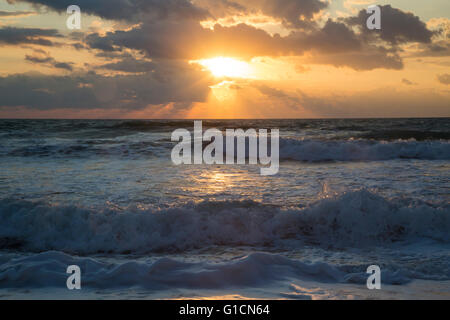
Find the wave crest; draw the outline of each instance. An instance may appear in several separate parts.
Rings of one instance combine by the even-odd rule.
[[[389,200],[365,189],[318,200],[303,208],[285,208],[248,201],[205,202],[164,209],[130,209],[123,211],[105,209],[100,211],[72,206],[52,206],[20,200],[0,200],[0,247],[34,251],[56,250],[80,254],[107,252],[113,253],[176,252],[213,246],[279,246],[296,247],[306,244],[333,246],[360,247],[376,244],[388,244],[392,242],[427,238],[450,243],[450,204],[433,205],[422,201]]]

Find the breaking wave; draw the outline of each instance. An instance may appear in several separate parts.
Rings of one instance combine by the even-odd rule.
[[[320,199],[303,207],[285,208],[249,201],[234,201],[190,203],[179,207],[159,209],[146,209],[130,208],[126,210],[109,209],[97,210],[72,206],[55,206],[21,200],[0,200],[0,248],[37,252],[55,250],[78,254],[107,253],[138,253],[159,252],[168,253],[217,246],[249,246],[260,247],[281,246],[296,248],[304,244],[313,245],[359,247],[403,241],[413,241],[424,238],[442,242],[450,242],[450,205],[447,201],[440,204],[432,204],[418,200],[396,199],[386,199],[375,193],[365,190],[360,190]]]
[[[384,141],[358,139],[340,140],[323,140],[307,139],[303,140],[284,138],[280,138],[280,159],[311,162],[338,161],[380,161],[398,159],[438,160],[450,160],[450,141],[445,140],[427,141],[406,140]],[[170,150],[177,144],[169,139],[161,139],[157,140],[142,133],[123,138],[107,139],[68,140],[54,141],[40,141],[21,146],[16,145],[0,146],[0,156],[27,157],[74,157],[78,158],[93,157],[119,157],[123,158],[166,157],[170,162]],[[246,155],[248,158],[248,139],[246,145]],[[224,153],[227,151],[224,137]],[[203,142],[203,148],[210,143]]]

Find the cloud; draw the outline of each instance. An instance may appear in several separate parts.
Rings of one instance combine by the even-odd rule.
[[[26,2],[36,5],[42,5],[59,12],[65,12],[70,5],[76,4],[81,8],[82,12],[98,16],[102,18],[113,20],[120,20],[133,21],[147,15],[150,18],[164,19],[169,16],[173,16],[177,18],[203,19],[209,16],[207,11],[194,5],[188,0],[97,0],[77,0],[75,4],[72,0],[8,0],[9,3]]]
[[[348,67],[358,71],[365,71],[377,69],[386,69],[401,70],[404,66],[402,59],[398,54],[391,52],[382,47],[369,46],[360,51],[339,53],[333,54],[333,53],[325,55],[315,55],[306,59],[307,63],[331,65],[338,67]]]
[[[38,56],[26,55],[25,60],[26,60],[33,63],[42,63],[44,64],[53,62],[54,60],[52,57],[48,56],[42,57]]]
[[[224,27],[217,24],[213,30],[203,28],[197,21],[161,21],[157,23],[145,23],[131,30],[110,32],[103,36],[96,34],[90,34],[87,38],[88,45],[92,48],[107,51],[115,51],[127,48],[143,51],[151,58],[180,59],[198,59],[221,55],[247,57],[266,55],[275,56],[290,51],[289,44],[278,35],[272,36],[260,29],[243,24],[230,27]]]
[[[0,17],[5,18],[15,18],[29,16],[37,14],[35,12],[27,11],[0,11]]]
[[[289,37],[296,40],[298,45],[305,48],[327,53],[332,52],[334,53],[339,52],[348,52],[357,50],[361,48],[361,43],[356,34],[343,23],[332,21],[330,18],[326,23],[323,28],[308,34],[298,32],[296,33],[292,33]]]
[[[56,68],[60,69],[64,69],[68,71],[72,71],[73,70],[72,63],[62,62],[56,62],[52,65]]]
[[[319,13],[327,7],[327,3],[319,0],[284,0],[232,1],[228,0],[220,1],[219,5],[227,10],[250,12],[255,10],[283,20],[292,25],[297,22],[296,28],[305,22],[311,23],[310,27],[302,30],[298,29],[283,37],[277,34],[272,35],[261,29],[245,24],[229,26],[215,25],[213,29],[203,28],[199,20],[208,15],[190,15],[177,16],[177,11],[181,8],[199,8],[197,2],[192,3],[187,0],[169,0],[165,2],[161,0],[143,1],[132,0],[126,1],[117,0],[117,6],[108,5],[102,0],[78,4],[88,12],[105,17],[120,19],[123,13],[132,10],[146,14],[152,7],[159,8],[154,12],[160,12],[158,19],[153,20],[141,15],[140,23],[132,28],[107,32],[106,34],[91,33],[86,36],[79,36],[81,42],[73,44],[79,51],[85,47],[103,52],[120,52],[125,49],[139,50],[148,57],[154,59],[174,59],[193,60],[218,56],[230,56],[248,59],[259,56],[300,56],[307,52],[312,52],[311,62],[332,65],[339,67],[345,66],[358,70],[370,70],[378,68],[395,69],[403,69],[403,63],[399,54],[384,48],[379,44],[375,45],[370,43],[372,35],[368,37],[366,27],[357,34],[351,27],[364,16],[364,24],[366,19],[364,10],[358,16],[340,21],[328,20],[320,29],[314,22],[314,15]],[[388,6],[383,6],[383,21],[387,30],[391,24],[395,27],[387,33],[382,32],[379,36],[393,42],[419,40],[425,43],[433,33],[416,16]],[[140,66],[130,61],[109,63],[106,68],[118,71],[137,70]],[[36,1],[26,0],[31,3],[46,5],[56,10],[62,10],[67,3],[42,0]],[[405,29],[389,21],[398,18],[410,25]],[[147,63],[141,63],[140,67],[147,69],[152,67]],[[212,4],[207,0],[202,0],[200,4]]]
[[[149,57],[156,58],[183,59],[197,59],[215,56],[236,56],[248,58],[259,56],[301,55],[307,50],[315,50],[323,52],[338,52],[358,50],[361,43],[354,32],[341,23],[329,20],[323,28],[310,32],[295,32],[286,37],[282,37],[276,34],[272,36],[263,30],[244,24],[227,27],[216,24],[213,30],[203,28],[199,23],[192,21],[181,21],[177,22],[167,21],[155,23],[145,23],[131,30],[110,32],[104,36],[94,33],[87,36],[87,43],[92,48],[107,51],[115,51],[128,48],[144,51]]]
[[[168,62],[160,61],[152,72],[136,75],[120,75],[112,77],[101,76],[93,72],[82,74],[74,74],[67,76],[44,75],[39,73],[26,73],[0,77],[0,107],[14,107],[21,106],[34,109],[44,110],[64,108],[87,109],[101,108],[108,109],[120,108],[130,110],[142,109],[150,105],[173,103],[180,105],[205,101],[210,89],[208,88],[214,83],[212,78],[195,66],[182,62],[174,61]]]
[[[59,69],[63,69],[69,71],[73,71],[72,63],[64,62],[59,62],[49,55],[49,53],[43,50],[34,50],[33,54],[27,55],[25,56],[25,60],[32,63],[45,65],[49,67],[53,67]]]
[[[91,14],[104,18],[114,20],[121,20],[134,21],[145,16],[145,20],[155,19],[162,20],[172,16],[178,19],[192,19],[198,21],[203,20],[212,16],[208,9],[210,9],[217,15],[225,14],[230,12],[247,13],[251,11],[257,11],[269,16],[282,20],[284,24],[290,27],[310,28],[314,15],[319,13],[323,10],[328,7],[328,2],[319,0],[237,0],[233,1],[229,0],[208,0],[198,1],[201,7],[188,0],[149,0],[145,1],[139,0],[98,0],[94,1],[90,0],[78,0],[76,4],[85,12]],[[38,5],[43,5],[47,7],[60,12],[64,12],[69,5],[73,4],[71,0],[9,0],[10,3],[19,2],[26,2]]]
[[[408,85],[408,86],[417,85],[417,84],[405,78],[403,78],[402,81],[403,84]]]
[[[139,60],[129,55],[123,57],[120,61],[116,62],[108,63],[96,67],[99,69],[105,69],[130,73],[139,73],[146,72],[154,70],[156,66],[153,62],[145,60]]]
[[[441,40],[443,41],[437,41],[433,43],[427,45],[423,45],[419,46],[418,50],[412,53],[412,56],[417,57],[445,57],[450,56],[450,41],[446,40]]]
[[[313,21],[314,15],[319,13],[328,7],[328,3],[324,1],[314,0],[247,0],[245,2],[248,7],[259,9],[264,14],[276,18],[281,19],[287,27],[300,28],[310,28]]]
[[[319,0],[236,0],[232,1],[228,0],[197,0],[195,3],[203,7],[207,8],[214,18],[222,18],[227,16],[262,15],[272,18],[281,22],[285,27],[293,29],[310,29],[316,26],[315,17],[328,7],[328,2]]]
[[[35,44],[45,46],[51,46],[56,44],[46,38],[57,38],[62,37],[56,29],[23,28],[8,27],[0,28],[0,45],[5,44],[11,45],[30,44]]]
[[[450,85],[450,74],[439,74],[441,75],[437,75],[437,80],[442,84],[446,85]]]
[[[393,44],[398,44],[410,42],[430,43],[434,33],[428,29],[426,24],[420,20],[420,18],[412,13],[406,12],[388,5],[380,6],[381,10],[381,30],[374,31],[367,28],[366,23],[369,16],[365,9],[360,11],[358,15],[355,17],[346,18],[345,20],[349,25],[358,26],[361,32],[368,37],[376,36],[380,39]]]
[[[220,18],[226,16],[231,16],[237,14],[246,14],[248,11],[246,5],[238,2],[239,0],[233,1],[235,0],[195,0],[195,4],[200,7],[205,9],[211,14],[212,18],[216,18],[214,19]]]
[[[109,32],[102,36],[96,33],[92,33],[86,37],[86,43],[93,49],[101,50],[105,52],[119,52],[126,48],[142,51],[149,57],[153,59],[178,59],[193,60],[218,56],[228,56],[248,59],[259,56],[301,56],[307,51],[313,52],[311,62],[334,65],[338,67],[347,66],[356,70],[370,70],[378,68],[397,69],[403,69],[402,60],[398,54],[380,46],[369,45],[357,34],[344,23],[329,19],[322,28],[317,28],[308,32],[302,31],[295,31],[284,37],[277,34],[271,35],[265,31],[245,24],[230,26],[215,25],[213,29],[203,28],[197,21],[159,21],[154,23],[146,22],[130,30],[121,30]]]
[[[449,38],[446,33],[448,22],[441,19],[425,24],[415,15],[387,5],[382,7],[382,31],[371,31],[366,28],[367,12],[363,10],[353,17],[322,20],[329,1],[320,0],[81,0],[75,3],[81,7],[82,12],[115,21],[104,23],[110,30],[90,29],[72,32],[64,38],[57,30],[50,29],[5,27],[0,29],[0,45],[16,45],[31,44],[48,46],[65,44],[63,49],[87,57],[84,74],[80,70],[64,76],[27,73],[0,77],[0,107],[23,107],[39,110],[51,110],[64,108],[81,109],[108,109],[139,110],[171,105],[167,110],[187,110],[194,102],[206,102],[210,89],[218,80],[187,61],[222,56],[250,59],[254,57],[300,57],[303,64],[317,64],[349,68],[359,71],[379,69],[401,70],[404,66],[402,58],[413,55],[434,56],[445,56],[450,54]],[[356,115],[387,115],[392,107],[373,93],[362,94],[351,97],[334,97],[318,96],[301,90],[284,92],[282,85],[276,87],[258,83],[249,90],[253,93],[241,99],[251,99],[254,95],[266,102],[278,101],[291,111],[308,110],[323,116],[337,115],[345,117],[350,109]],[[27,62],[61,70],[73,71],[74,65],[69,62],[57,61],[45,51],[32,46],[35,50],[25,56]],[[27,2],[38,7],[43,5],[62,14],[73,1],[31,0],[8,1],[11,2]],[[236,25],[217,24],[210,28],[203,27],[200,22],[205,19],[214,22],[220,16],[236,19]],[[420,111],[420,106],[409,99],[398,100],[391,91],[392,101],[397,102],[408,112],[405,101],[413,102]],[[254,17],[264,19],[265,22],[253,25],[238,23]],[[398,87],[405,90],[414,83],[404,78]],[[427,96],[441,108],[443,99],[434,96]],[[440,83],[447,84],[449,75],[445,74],[438,77]],[[283,30],[280,35],[272,30]],[[263,26],[269,20],[270,27]],[[61,31],[66,26],[62,22]],[[352,0],[361,3],[366,1]]]
[[[445,39],[449,39],[450,37],[450,19],[441,17],[442,18],[434,18],[430,19],[427,23],[427,27],[431,30],[432,30],[436,31],[435,36]]]

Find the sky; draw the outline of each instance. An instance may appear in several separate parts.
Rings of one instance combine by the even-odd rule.
[[[40,0],[0,0],[0,118],[123,118],[132,119],[175,118],[203,119],[212,118],[327,118],[450,117],[450,0],[401,0],[381,1],[359,0]],[[371,4],[381,7],[381,30],[369,30],[365,24],[370,15],[365,11]],[[67,8],[77,4],[81,10],[81,28],[72,30],[67,27]]]

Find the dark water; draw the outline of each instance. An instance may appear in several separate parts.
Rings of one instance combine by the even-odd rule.
[[[175,143],[170,140],[171,132],[179,128],[194,129],[192,120],[0,120],[0,288],[52,288],[65,285],[65,264],[80,264],[84,266],[89,288],[107,287],[117,293],[118,287],[138,287],[147,296],[155,296],[159,288],[166,288],[163,297],[173,297],[176,290],[209,288],[219,292],[252,294],[267,281],[275,285],[268,297],[282,297],[286,287],[310,279],[329,294],[335,289],[323,289],[322,283],[363,285],[366,266],[374,263],[382,265],[386,273],[385,283],[407,285],[421,279],[443,285],[447,291],[450,278],[450,119],[304,120],[203,120],[203,128],[280,129],[280,170],[276,176],[261,176],[258,165],[173,165],[169,154]],[[207,277],[208,271],[225,280],[221,282]],[[27,276],[36,265],[41,266],[35,274]],[[243,278],[234,277],[235,272],[245,274]],[[236,290],[228,290],[230,283]]]

